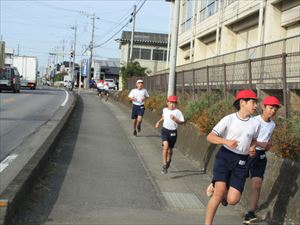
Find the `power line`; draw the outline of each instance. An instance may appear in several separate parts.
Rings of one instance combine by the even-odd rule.
[[[131,21],[129,21],[123,26],[108,39],[102,43],[98,45],[94,46],[94,48],[96,48],[100,47],[104,45],[117,35],[121,30],[122,32],[122,29],[128,25]],[[144,0],[143,2],[136,11],[135,15],[136,14],[137,14],[143,6],[147,0]]]

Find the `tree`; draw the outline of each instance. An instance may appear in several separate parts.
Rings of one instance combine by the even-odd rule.
[[[146,76],[146,72],[147,68],[143,67],[141,67],[140,63],[136,61],[132,62],[129,62],[124,66],[121,67],[121,73],[123,85],[124,88],[126,84],[126,82],[128,77],[137,77]]]

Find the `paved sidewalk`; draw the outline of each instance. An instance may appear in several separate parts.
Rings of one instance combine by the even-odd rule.
[[[127,106],[115,101],[110,101],[105,103],[110,109],[119,121],[121,126],[128,136],[128,138],[142,162],[145,169],[151,178],[152,182],[156,188],[158,194],[165,204],[165,207],[169,210],[181,210],[199,212],[200,224],[203,224],[206,206],[209,199],[206,195],[206,188],[210,181],[210,177],[202,173],[199,168],[179,151],[175,149],[173,154],[172,163],[166,175],[161,174],[162,159],[161,152],[161,148],[160,129],[155,129],[153,124],[149,124],[146,120],[147,115],[146,114],[142,126],[142,130],[137,137],[133,136],[132,132],[130,114],[130,110]],[[226,207],[220,206],[215,217],[214,224],[242,224],[243,219],[241,213],[237,210],[230,206]]]
[[[206,206],[208,199],[205,194],[205,189],[210,180],[208,176],[201,173],[197,167],[176,149],[168,175],[161,174],[161,143],[158,130],[144,120],[141,133],[137,137],[133,136],[131,127],[130,110],[125,106],[110,99],[108,102],[99,99],[95,92],[82,90],[75,108],[55,148],[54,153],[36,185],[31,189],[32,193],[28,194],[23,206],[16,217],[16,224],[29,225],[35,224],[60,225],[67,224],[88,225],[134,225],[199,225],[203,224]],[[242,224],[242,218],[234,208],[220,206],[213,225],[233,225]]]

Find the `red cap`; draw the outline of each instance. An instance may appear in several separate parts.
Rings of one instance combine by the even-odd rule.
[[[280,106],[280,101],[274,96],[269,96],[265,98],[262,103],[264,104],[262,105],[271,105]]]
[[[168,102],[177,102],[177,96],[172,95],[174,96],[169,96],[168,98]]]
[[[239,91],[236,95],[235,100],[244,99],[257,99],[257,96],[255,92],[251,90],[243,90]]]

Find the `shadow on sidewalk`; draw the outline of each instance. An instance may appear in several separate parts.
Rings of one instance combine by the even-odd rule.
[[[51,221],[49,216],[57,200],[70,163],[72,159],[81,122],[84,107],[82,97],[78,96],[77,102],[74,110],[66,124],[59,135],[59,138],[54,146],[54,151],[47,164],[41,172],[35,184],[32,188],[32,190],[25,198],[23,203],[19,208],[14,217],[14,225],[27,225],[31,224],[40,225]]]
[[[193,176],[197,176],[205,174],[206,173],[201,172],[203,171],[195,170],[183,170],[179,171],[170,171],[171,176],[172,175],[175,174],[179,174],[171,177],[169,178],[171,179],[179,179],[184,177]]]

